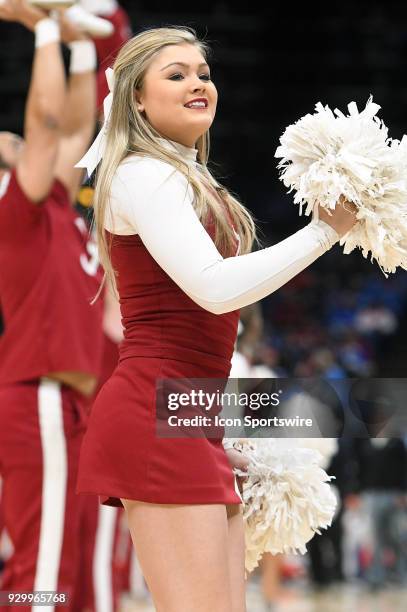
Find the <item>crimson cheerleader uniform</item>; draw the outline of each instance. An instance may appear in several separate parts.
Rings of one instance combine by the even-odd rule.
[[[79,542],[77,538],[80,506],[75,491],[80,446],[87,419],[86,404],[79,393],[58,381],[47,378],[48,374],[64,371],[78,371],[99,377],[103,345],[102,318],[102,304],[89,305],[101,282],[96,245],[89,240],[86,225],[71,206],[66,188],[60,181],[55,180],[48,196],[40,203],[34,203],[23,193],[14,170],[4,175],[0,188],[0,300],[5,329],[0,341],[0,472],[3,479],[2,502],[6,527],[14,547],[14,553],[7,563],[2,588],[17,591],[48,590],[66,592],[71,596],[74,590]]]
[[[213,503],[240,504],[241,500],[233,473],[220,438],[163,438],[155,435],[156,379],[189,378],[228,379],[239,318],[239,309],[264,297],[289,280],[332,246],[339,238],[338,234],[323,221],[315,221],[277,245],[248,254],[223,258],[213,243],[213,227],[203,227],[193,208],[193,192],[185,177],[170,164],[153,158],[131,155],[120,164],[113,181],[105,227],[113,237],[111,254],[113,267],[118,272],[117,281],[125,337],[120,347],[119,364],[96,398],[82,446],[77,491],[99,493],[102,503],[121,506],[120,498],[159,503]],[[162,145],[182,154],[189,165],[198,164],[196,149],[162,138]]]

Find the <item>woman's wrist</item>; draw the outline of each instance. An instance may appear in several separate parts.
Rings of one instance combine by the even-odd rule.
[[[37,21],[34,28],[35,38],[35,47],[37,48],[45,46],[49,44],[60,42],[60,28],[58,22],[48,17],[46,17]]]
[[[75,40],[68,44],[71,53],[69,70],[70,74],[78,74],[95,71],[97,67],[97,57],[95,44],[90,40]]]
[[[314,219],[309,224],[313,229],[316,233],[318,238],[321,245],[324,250],[328,250],[335,244],[340,240],[340,236],[336,230],[328,223],[321,219]]]

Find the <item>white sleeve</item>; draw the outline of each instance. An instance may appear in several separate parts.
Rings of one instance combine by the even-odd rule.
[[[216,315],[236,310],[261,299],[275,291],[311,264],[339,240],[339,236],[333,228],[321,220],[313,221],[292,235],[275,245],[250,253],[224,259],[199,220],[192,204],[193,192],[184,175],[168,164],[159,160],[138,157],[127,159],[119,168],[113,181],[110,204],[114,221],[118,221],[121,232],[117,228],[106,225],[107,229],[116,233],[139,234],[145,246],[158,264],[187,295],[200,306]]]

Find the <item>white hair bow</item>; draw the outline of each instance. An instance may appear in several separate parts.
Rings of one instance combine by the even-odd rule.
[[[75,166],[75,168],[86,168],[89,178],[103,157],[106,145],[106,135],[109,123],[113,99],[114,83],[115,78],[113,69],[109,68],[105,72],[106,78],[109,88],[109,93],[105,98],[103,103],[104,115],[104,123],[99,133],[89,149],[79,162]]]

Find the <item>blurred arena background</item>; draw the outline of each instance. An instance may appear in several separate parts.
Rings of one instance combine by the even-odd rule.
[[[371,95],[382,108],[379,114],[389,129],[389,136],[399,139],[407,132],[407,4],[393,1],[292,3],[208,1],[201,3],[179,1],[121,1],[131,17],[133,32],[166,24],[191,26],[212,46],[213,55],[209,62],[219,95],[217,114],[211,133],[211,168],[224,183],[237,194],[258,220],[263,247],[278,242],[305,224],[278,177],[274,153],[285,127],[312,111],[317,101],[346,112],[348,102],[355,101],[361,109]],[[336,485],[340,501],[340,512],[329,531],[313,539],[306,557],[268,558],[248,582],[248,612],[276,609],[289,612],[375,610],[403,611],[407,609],[407,437],[373,443],[368,439],[338,444],[335,454],[329,460],[327,471],[337,476]],[[246,362],[248,376],[257,376],[255,368],[263,365],[274,376],[321,376],[327,378],[405,378],[407,371],[407,273],[400,271],[386,279],[378,267],[358,251],[343,257],[339,245],[256,307],[242,309],[242,328],[237,349]],[[34,37],[20,26],[0,22],[0,129],[22,134],[25,98],[29,81]],[[137,568],[123,604],[125,610],[152,610],[146,586]]]

